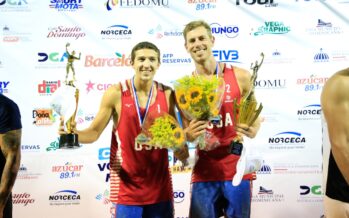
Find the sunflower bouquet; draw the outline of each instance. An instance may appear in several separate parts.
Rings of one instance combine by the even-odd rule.
[[[214,124],[220,121],[219,112],[222,102],[224,91],[225,84],[223,77],[209,76],[185,76],[175,81],[174,86],[176,99],[178,104],[178,106],[186,118],[189,120],[195,119],[200,120],[205,120],[210,121]],[[206,142],[213,140],[208,140],[207,136],[212,137],[212,135],[207,135],[208,133],[203,136],[199,137],[199,149],[206,149]]]
[[[171,149],[175,151],[181,149],[185,144],[185,139],[184,132],[174,117],[164,112],[159,113],[155,112],[153,113],[149,113],[146,117],[146,119],[142,127],[142,131],[136,138],[136,142],[140,144],[144,144],[155,147]]]

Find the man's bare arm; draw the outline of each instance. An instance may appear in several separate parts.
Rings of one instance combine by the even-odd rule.
[[[349,72],[347,71],[346,75],[340,73],[334,76],[328,80],[323,89],[321,96],[321,104],[324,115],[327,122],[332,152],[335,160],[343,176],[349,185],[349,121],[349,93],[348,89],[349,85]]]
[[[3,172],[1,177],[0,194],[0,208],[4,207],[9,196],[11,192],[17,176],[20,165],[21,155],[21,133],[22,135],[21,129],[17,130],[11,130],[4,134],[0,134],[0,139],[1,151],[6,160]]]

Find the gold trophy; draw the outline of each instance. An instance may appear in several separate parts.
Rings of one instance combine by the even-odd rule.
[[[67,133],[60,135],[59,142],[59,147],[60,149],[64,148],[71,149],[80,147],[78,140],[78,134],[74,133],[75,119],[76,115],[78,106],[79,96],[79,89],[75,86],[74,82],[76,81],[75,75],[75,71],[73,65],[74,60],[80,60],[81,54],[80,52],[79,57],[74,56],[76,51],[72,51],[70,54],[68,51],[68,46],[70,46],[70,43],[66,43],[66,49],[68,58],[68,62],[66,68],[65,85],[56,90],[53,95],[53,99],[51,103],[51,106],[61,117],[68,118],[65,122],[65,128]],[[73,79],[69,78],[69,70],[71,70],[73,74]]]
[[[265,54],[261,53],[261,62],[256,61],[254,64],[252,62],[250,68],[253,72],[250,80],[250,87],[249,91],[242,96],[239,103],[235,98],[233,102],[234,106],[233,111],[233,116],[234,124],[246,124],[250,127],[256,120],[261,112],[263,108],[262,104],[258,104],[254,96],[254,92],[255,82],[257,78],[257,73],[261,66],[263,62]],[[243,149],[242,139],[241,136],[237,136],[231,143],[229,147],[229,151],[231,154],[240,155]]]

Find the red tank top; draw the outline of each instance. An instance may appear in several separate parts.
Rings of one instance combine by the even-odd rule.
[[[135,144],[135,137],[141,132],[141,127],[139,123],[135,104],[127,83],[120,84],[122,91],[121,101],[122,103],[119,122],[117,126],[113,131],[111,144],[110,167],[110,200],[115,203],[131,205],[141,205],[157,203],[163,201],[167,201],[172,199],[172,185],[168,163],[168,149],[157,149],[143,145]],[[159,113],[162,111],[168,113],[168,108],[165,94],[163,89],[163,85],[156,83],[157,90],[156,101],[148,108],[148,113]],[[144,108],[141,111],[142,114],[146,113]]]
[[[238,84],[233,68],[227,68],[225,65],[223,72],[224,72],[225,90],[223,98],[223,102],[220,110],[221,122],[217,125],[208,124],[210,125],[206,130],[213,133],[220,141],[220,146],[210,151],[197,150],[197,154],[199,157],[194,167],[192,177],[192,182],[217,181],[232,180],[232,179],[236,172],[236,166],[239,156],[228,153],[228,147],[236,135],[236,132],[234,128],[233,107],[233,100],[235,99],[240,100],[241,96],[240,90]],[[245,177],[243,178],[249,178],[250,176]]]

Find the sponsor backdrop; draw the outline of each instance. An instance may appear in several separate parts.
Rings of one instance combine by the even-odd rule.
[[[264,51],[265,59],[255,84],[257,99],[265,105],[262,114],[265,120],[255,140],[246,140],[246,145],[251,146],[251,154],[263,156],[263,166],[254,182],[252,197],[252,218],[319,218],[323,215],[322,192],[320,93],[325,82],[334,72],[348,66],[349,54],[349,31],[346,13],[349,9],[349,1],[339,0],[154,0],[102,0],[98,1],[70,0],[0,0],[0,91],[17,102],[21,110],[23,126],[22,155],[21,167],[13,192],[15,218],[29,217],[46,218],[90,218],[111,217],[113,210],[109,199],[109,166],[111,123],[98,141],[75,150],[59,150],[57,130],[59,117],[49,106],[53,94],[64,82],[67,59],[65,44],[70,41],[69,51],[75,50],[78,55],[81,51],[81,59],[74,62],[80,95],[77,117],[78,128],[88,127],[94,119],[103,93],[110,86],[134,75],[130,63],[130,52],[133,46],[140,41],[147,40],[156,44],[161,50],[162,64],[156,76],[157,80],[169,85],[177,78],[190,73],[195,67],[184,47],[182,31],[185,24],[195,19],[204,19],[211,25],[216,41],[213,53],[217,60],[249,69],[251,63],[259,59],[259,54]],[[175,215],[180,218],[188,216],[190,193],[190,167],[183,170],[177,167],[171,153],[169,160],[173,168]],[[191,160],[195,150],[191,147]]]

